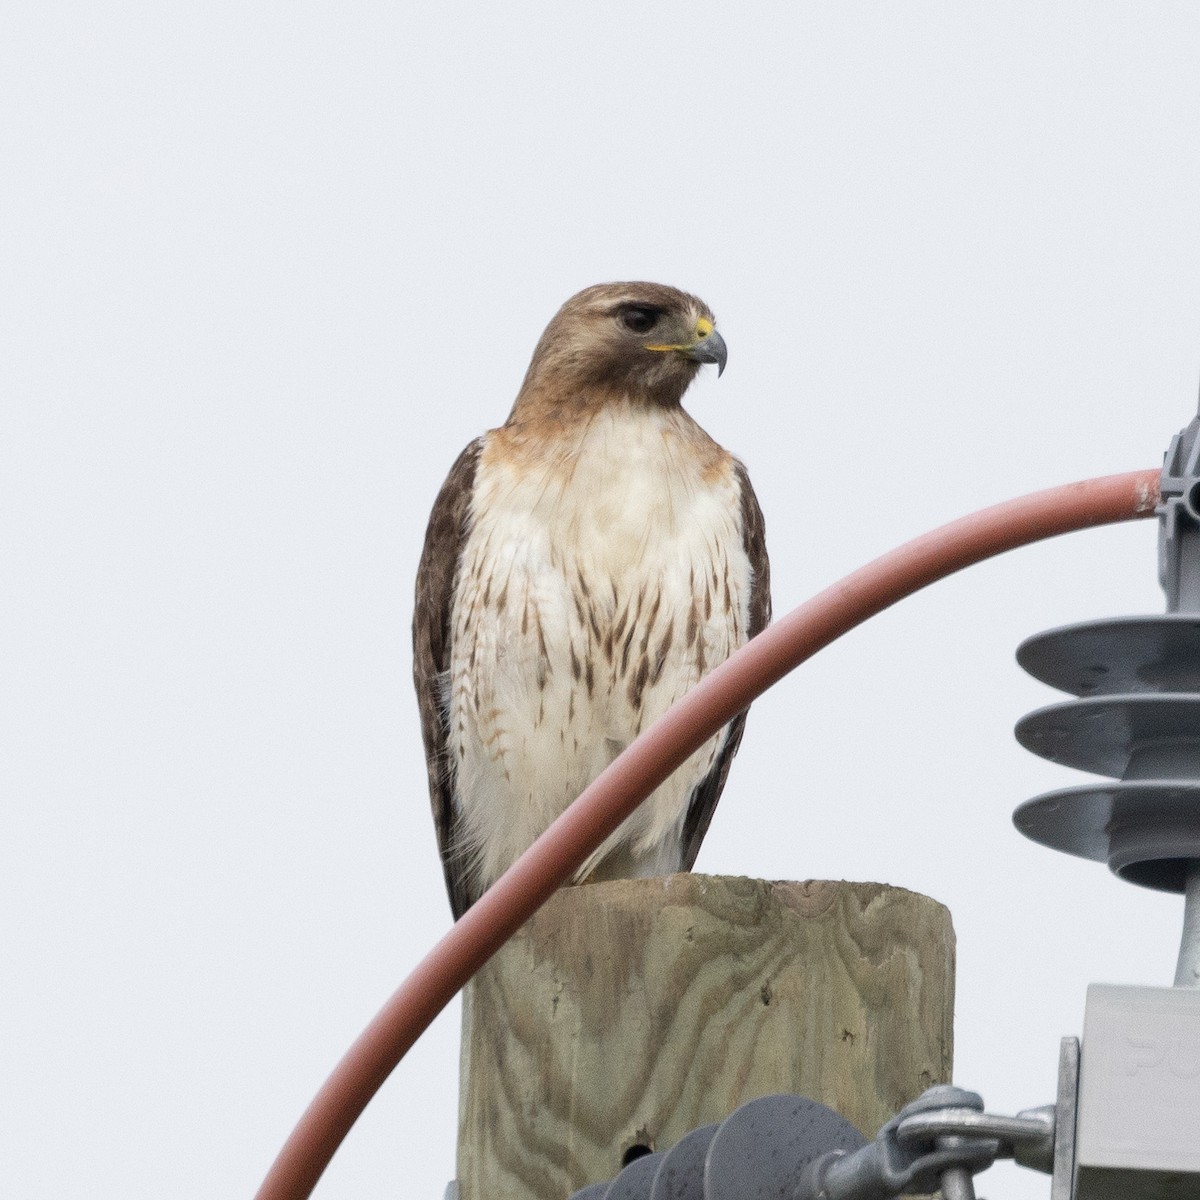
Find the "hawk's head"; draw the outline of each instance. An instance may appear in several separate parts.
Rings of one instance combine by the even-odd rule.
[[[726,361],[726,345],[715,329],[713,315],[701,300],[677,289],[651,282],[596,284],[568,300],[548,325],[536,348],[517,404],[525,399],[566,403],[582,399],[618,395],[664,405],[677,404],[702,363],[716,363],[722,372]]]

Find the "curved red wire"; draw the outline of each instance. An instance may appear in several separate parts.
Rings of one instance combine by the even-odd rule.
[[[583,862],[632,810],[695,750],[776,681],[839,636],[904,597],[960,569],[1010,549],[1070,531],[1151,515],[1159,499],[1159,471],[1149,470],[1082,481],[1020,497],[954,521],[885,554],[817,595],[764,631],[715,670],[622,753],[466,913],[417,966],[347,1052],[301,1118],[257,1193],[256,1200],[306,1200],[356,1119],[410,1047],[468,980]]]

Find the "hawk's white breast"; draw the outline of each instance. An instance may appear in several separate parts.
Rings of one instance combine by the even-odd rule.
[[[449,688],[449,745],[470,868],[483,885],[490,884],[631,740],[746,639],[751,568],[742,545],[740,491],[732,460],[683,411],[615,403],[572,425],[559,425],[517,442],[506,428],[489,433],[477,469],[470,528],[455,589]],[[600,849],[582,873],[617,876],[668,873],[681,867],[680,833],[690,793],[712,765],[724,732],[691,757]]]

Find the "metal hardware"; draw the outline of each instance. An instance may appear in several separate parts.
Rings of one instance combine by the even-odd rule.
[[[1080,1062],[1080,1043],[1076,1037],[1066,1037],[1061,1040],[1059,1062],[1050,1200],[1072,1200],[1075,1153]]]
[[[802,1177],[794,1200],[887,1200],[905,1193],[940,1190],[945,1200],[974,1200],[973,1175],[987,1168],[998,1158],[1015,1158],[1024,1165],[1049,1174],[1053,1158],[1055,1119],[1054,1105],[1028,1110],[1014,1117],[987,1114],[979,1095],[945,1084],[928,1090],[882,1128],[874,1143],[851,1155],[831,1153],[814,1163]]]
[[[979,1095],[947,1084],[931,1088],[889,1121],[869,1144],[850,1124],[827,1107],[799,1096],[766,1096],[742,1106],[722,1124],[692,1131],[668,1152],[636,1160],[611,1183],[593,1184],[575,1193],[571,1200],[838,1200],[887,1200],[910,1193],[940,1190],[944,1200],[975,1200],[973,1176],[1001,1158],[1012,1158],[1021,1165],[1048,1174],[1056,1170],[1056,1129],[1070,1130],[1062,1143],[1069,1151],[1073,1143],[1077,1042],[1066,1038],[1060,1067],[1059,1103],[1008,1116],[986,1113]]]

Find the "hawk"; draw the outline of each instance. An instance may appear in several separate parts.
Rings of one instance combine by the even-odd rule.
[[[707,305],[680,290],[651,283],[615,283],[589,287],[566,302],[542,334],[507,422],[469,444],[452,468],[433,506],[418,572],[414,621],[414,668],[435,824],[452,908],[459,917],[642,730],[770,620],[769,573],[762,515],[743,465],[713,440],[681,407],[681,398],[704,362],[724,368],[727,349]],[[576,880],[654,876],[692,868],[742,735],[744,713],[691,756],[588,860]]]

